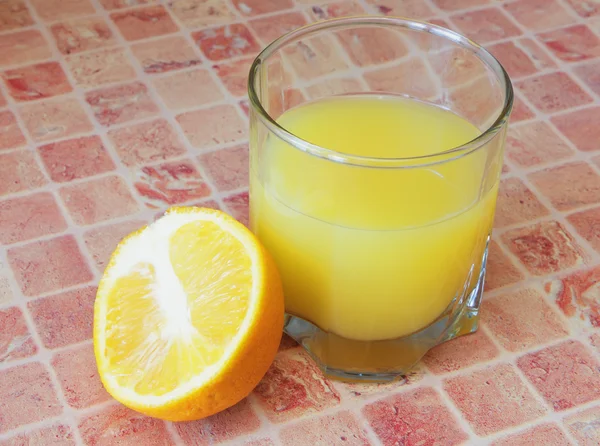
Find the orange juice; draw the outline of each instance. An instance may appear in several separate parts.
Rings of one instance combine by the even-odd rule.
[[[251,163],[251,227],[276,260],[283,279],[287,312],[310,322],[322,329],[347,339],[363,341],[394,339],[416,332],[434,322],[450,304],[468,293],[477,280],[493,219],[497,189],[497,175],[489,175],[489,158],[482,149],[464,154],[448,153],[435,159],[439,162],[425,166],[408,163],[404,168],[365,167],[322,158],[298,149],[270,134],[265,138]],[[435,155],[466,143],[477,137],[481,132],[466,120],[442,108],[406,98],[369,94],[327,98],[298,106],[283,113],[276,121],[285,129],[306,141],[338,153],[373,158],[404,158]],[[494,179],[489,185],[486,177]]]

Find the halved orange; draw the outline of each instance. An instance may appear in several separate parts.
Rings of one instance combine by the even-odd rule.
[[[155,222],[126,237],[116,248],[100,282],[95,303],[94,322],[94,347],[100,377],[106,389],[114,398],[130,408],[151,416],[176,421],[199,419],[230,407],[248,395],[264,375],[275,357],[282,334],[284,308],[282,288],[279,276],[271,258],[251,232],[244,226],[220,211],[191,207],[173,208]]]

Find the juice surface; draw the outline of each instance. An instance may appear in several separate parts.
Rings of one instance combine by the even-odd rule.
[[[469,291],[477,279],[493,218],[497,188],[497,174],[491,184],[483,180],[493,168],[485,150],[480,150],[451,161],[424,167],[405,169],[385,169],[354,166],[323,159],[294,148],[270,134],[251,159],[251,227],[276,260],[283,279],[287,312],[309,321],[324,330],[349,339],[366,341],[398,338],[422,329],[439,317],[453,300]],[[415,157],[439,153],[466,143],[479,135],[479,130],[464,119],[441,108],[405,98],[373,95],[336,96],[287,110],[277,121],[280,125],[306,141],[341,153],[381,158]]]

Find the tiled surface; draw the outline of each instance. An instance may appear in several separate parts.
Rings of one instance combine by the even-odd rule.
[[[0,445],[284,445],[597,445],[600,441],[600,76],[600,4],[591,0],[90,0],[2,0],[0,10]],[[252,396],[227,411],[200,422],[174,424],[146,418],[114,403],[102,388],[93,361],[91,329],[95,285],[115,244],[126,234],[148,222],[172,203],[199,204],[225,210],[248,223],[247,70],[257,51],[280,34],[313,21],[362,12],[410,16],[446,24],[487,46],[506,67],[516,86],[516,101],[509,130],[480,331],[433,349],[415,371],[397,383],[369,386],[328,381],[294,342],[285,338],[275,363]],[[286,100],[357,89],[361,84],[351,77],[333,87],[329,76],[350,63],[368,67],[365,81],[374,88],[385,88],[426,73],[417,61],[405,60],[379,68],[374,65],[406,54],[405,46],[386,47],[375,32],[340,36],[378,49],[370,54],[352,49],[344,58],[314,39],[306,44],[311,56],[323,62],[316,71],[299,71],[306,87],[290,93]],[[449,81],[461,85],[465,73],[458,70]],[[289,53],[290,60],[302,60],[303,52]]]

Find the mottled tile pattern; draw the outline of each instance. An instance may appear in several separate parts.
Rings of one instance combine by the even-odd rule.
[[[387,446],[397,445],[397,438],[405,438],[405,444],[438,444],[459,445],[467,439],[465,432],[457,425],[456,421],[437,391],[427,386],[419,389],[394,395],[367,405],[362,411],[369,424],[381,442]]]
[[[482,319],[499,343],[508,351],[521,351],[536,345],[564,337],[568,335],[568,331],[558,314],[545,300],[541,293],[533,289],[525,288],[505,293],[485,301],[482,306]]]
[[[484,436],[510,427],[515,426],[538,419],[546,413],[546,409],[529,390],[512,366],[505,364],[492,366],[454,378],[450,378],[444,381],[444,388],[452,400],[460,409],[476,434]]]
[[[182,439],[185,445],[209,445],[235,439],[240,440],[245,436],[257,431],[260,428],[261,422],[255,413],[247,399],[245,399],[231,408],[212,416],[205,420],[187,422],[175,423],[175,428],[178,434]]]
[[[573,444],[556,424],[542,424],[516,434],[509,435],[499,440],[494,441],[491,445],[495,446],[531,445],[562,446],[570,446]]]
[[[529,380],[555,411],[560,411],[598,399],[600,395],[600,376],[598,372],[600,365],[598,361],[584,345],[577,341],[569,340],[557,345],[546,348],[542,350],[522,356],[517,362],[518,366]]]
[[[600,441],[600,286],[600,3],[589,0],[0,0],[0,441],[1,446],[144,445],[397,445],[597,445]],[[191,204],[223,209],[248,225],[248,70],[258,51],[278,36],[311,22],[362,13],[413,17],[456,29],[482,44],[500,60],[513,80],[515,96],[488,264],[480,331],[434,348],[417,368],[396,382],[376,385],[337,382],[327,379],[295,342],[285,336],[274,364],[252,395],[227,411],[196,423],[169,423],[144,417],[112,402],[98,379],[91,343],[95,284],[118,241],[174,204]],[[313,36],[286,50],[286,75],[301,82],[271,100],[274,115],[305,100],[373,88],[437,97],[442,93],[429,72],[441,70],[450,95],[465,94],[459,109],[468,116],[489,111],[489,101],[476,93],[482,82],[474,64],[453,63],[455,52],[433,47],[429,38],[417,40],[415,48],[433,50],[425,60],[414,57],[414,48],[387,32],[362,29],[331,37]],[[342,71],[351,65],[363,70],[362,77]]]

